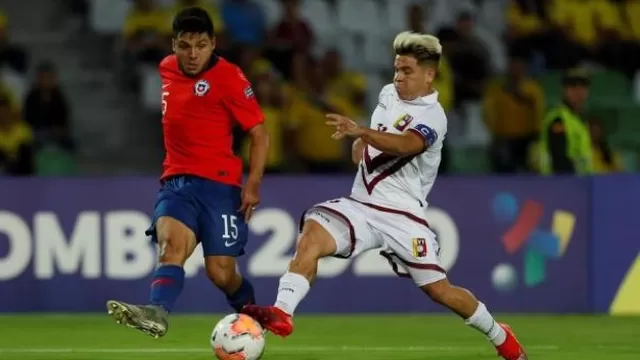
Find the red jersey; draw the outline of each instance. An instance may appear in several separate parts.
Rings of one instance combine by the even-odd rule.
[[[255,98],[251,85],[242,72],[237,66],[215,55],[209,68],[195,77],[188,77],[180,69],[175,55],[170,55],[160,63],[159,70],[162,81],[162,104],[164,143],[166,153],[161,179],[176,175],[192,175],[231,185],[241,186],[242,180],[242,160],[232,152],[232,129],[236,122],[246,131],[264,121],[264,116]]]

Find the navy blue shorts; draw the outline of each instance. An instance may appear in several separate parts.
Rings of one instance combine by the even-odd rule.
[[[145,235],[152,237],[152,241],[157,242],[157,236],[155,227],[157,219],[162,216],[170,217],[180,221],[194,232],[197,242],[202,244],[204,256],[220,255],[237,257],[244,254],[244,250],[248,237],[248,227],[244,219],[244,214],[237,211],[241,205],[241,188],[193,176],[175,176],[164,181],[162,188],[157,196],[152,223]]]

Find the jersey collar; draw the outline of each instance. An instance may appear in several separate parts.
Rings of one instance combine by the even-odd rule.
[[[212,53],[210,60],[207,66],[203,71],[204,72],[209,70],[215,66],[218,62],[219,60],[219,56],[214,53]]]
[[[438,91],[434,89],[432,93],[428,95],[411,100],[401,100],[406,103],[414,105],[430,105],[434,104],[438,102],[438,95],[439,95]]]
[[[213,68],[219,61],[219,56],[214,53],[213,53],[207,65],[203,70],[198,73],[194,75],[190,75],[183,71],[181,66],[179,65],[180,70],[184,76],[186,76],[192,78],[198,78],[202,74]]]

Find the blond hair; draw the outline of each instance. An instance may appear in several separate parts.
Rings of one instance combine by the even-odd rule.
[[[438,38],[432,35],[413,32],[409,31],[398,33],[393,42],[393,47],[396,55],[403,55],[415,57],[419,64],[433,63],[433,64],[437,65],[442,55],[442,46]]]

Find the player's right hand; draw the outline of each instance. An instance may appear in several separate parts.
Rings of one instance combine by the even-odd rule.
[[[332,138],[338,140],[343,138],[346,136],[357,137],[362,135],[362,130],[359,125],[348,117],[336,114],[327,114],[326,117],[328,119],[325,124],[336,127],[336,132],[332,136]]]
[[[241,199],[242,203],[240,208],[237,211],[242,212],[245,214],[245,222],[248,223],[252,215],[260,201],[259,188],[260,190],[260,182],[258,181],[248,180],[242,190],[241,195]]]

